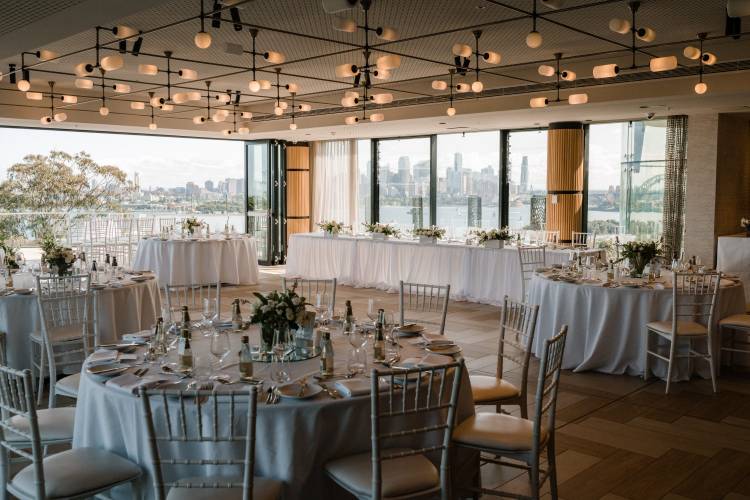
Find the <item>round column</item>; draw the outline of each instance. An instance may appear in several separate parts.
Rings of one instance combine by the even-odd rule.
[[[582,212],[584,172],[584,143],[583,124],[579,122],[558,122],[549,124],[548,133],[547,174],[546,230],[551,231],[560,231],[560,243],[572,243],[572,232],[581,231],[582,221]]]

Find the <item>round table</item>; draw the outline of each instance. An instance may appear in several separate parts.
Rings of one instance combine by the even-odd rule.
[[[615,374],[643,375],[646,323],[653,321],[671,319],[673,291],[669,286],[659,286],[659,289],[621,287],[613,288],[602,287],[600,283],[569,283],[562,281],[554,281],[542,274],[536,274],[532,280],[529,291],[529,303],[539,304],[539,309],[533,351],[536,356],[543,355],[544,341],[558,332],[562,325],[569,325],[562,368],[577,371],[591,370]],[[715,316],[716,320],[744,311],[744,293],[742,284],[729,283],[722,280]],[[701,376],[709,375],[707,363],[695,362],[695,368]],[[689,377],[686,363],[679,362],[678,377],[683,380]],[[666,373],[665,363],[652,363],[655,373],[663,377]],[[714,328],[715,338],[718,346],[718,328]]]
[[[226,238],[222,236],[218,238],[171,239],[149,238],[140,240],[132,267],[137,270],[151,270],[156,273],[161,287],[168,285],[203,285],[214,284],[218,282],[235,285],[248,285],[257,284],[259,273],[255,239],[250,237],[236,237]]]
[[[332,459],[370,451],[370,395],[334,400],[324,392],[314,397],[304,400],[281,400],[277,405],[267,405],[262,398],[258,406],[255,470],[257,476],[273,478],[284,482],[283,498],[348,498],[341,488],[335,487],[324,471],[324,464]],[[105,385],[106,379],[83,371],[75,415],[74,447],[91,446],[106,449],[140,464],[145,473],[143,491],[153,499],[153,490],[149,451],[140,398],[113,385]],[[457,414],[457,423],[474,414],[468,376],[463,376]],[[454,480],[465,485],[472,481],[475,453],[454,461]],[[335,373],[344,373],[349,345],[345,337],[334,333]],[[452,359],[427,353],[420,347],[411,345],[408,340],[402,339],[402,359],[426,356],[435,365]],[[319,358],[289,364],[292,380],[318,372]],[[239,376],[236,363],[240,340],[240,334],[230,333],[231,351],[226,369],[220,370],[235,379]],[[193,353],[207,353],[209,341],[197,332],[193,332]],[[264,363],[254,363],[255,376],[267,379],[271,365]],[[196,449],[194,458],[213,453],[211,445]],[[246,385],[217,385],[217,390],[242,390]],[[239,442],[225,452],[242,456],[243,448]],[[251,344],[259,342],[258,328],[250,328]],[[124,487],[118,496],[127,497],[131,491]],[[158,368],[152,368],[151,372],[158,374]]]
[[[161,304],[158,285],[155,279],[139,282],[134,282],[126,278],[116,285],[93,291],[92,303],[95,315],[91,319],[97,322],[101,343],[117,342],[124,334],[132,333],[151,328],[160,314]],[[0,331],[6,331],[8,364],[11,368],[21,369],[30,368],[29,346],[29,335],[35,331],[40,331],[41,326],[36,293],[26,295],[13,294],[0,297]],[[18,275],[14,279],[16,286],[32,286],[33,278],[29,276]]]

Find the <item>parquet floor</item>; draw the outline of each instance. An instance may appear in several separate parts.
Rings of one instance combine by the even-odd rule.
[[[724,371],[719,381],[720,392],[715,396],[711,391],[710,382],[699,379],[673,384],[673,393],[664,396],[664,383],[658,379],[644,383],[639,377],[563,372],[558,403],[557,428],[557,454],[559,497],[566,500],[726,499],[730,500],[750,499],[750,373]],[[450,302],[446,333],[462,346],[471,373],[494,374],[496,359],[499,309],[492,306],[461,302]],[[526,489],[526,476],[517,470],[485,463],[482,467],[483,484],[487,487],[520,492]],[[364,318],[369,298],[376,298],[397,310],[397,295],[375,290],[339,286],[336,303],[342,306],[345,299],[352,300],[355,314]],[[228,298],[247,295],[250,290],[271,290],[279,287],[283,268],[262,268],[261,283],[256,287],[225,288],[222,294]],[[531,382],[535,388],[538,365],[535,361],[530,370]],[[516,371],[511,371],[509,379],[520,378]],[[480,407],[477,411],[495,411],[490,407]],[[508,408],[516,415],[519,410]]]

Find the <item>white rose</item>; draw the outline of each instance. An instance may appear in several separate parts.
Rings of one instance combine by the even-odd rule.
[[[291,299],[293,300],[291,301],[294,306],[298,306],[300,304],[300,300],[299,297],[295,297]]]

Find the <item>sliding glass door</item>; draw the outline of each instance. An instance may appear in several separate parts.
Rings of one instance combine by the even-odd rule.
[[[526,229],[542,229],[546,223],[547,158],[547,130],[526,130],[522,131],[511,131],[508,135],[508,182],[509,186],[508,201],[508,223],[511,229],[515,230]]]
[[[284,159],[283,146],[276,141],[252,141],[246,143],[246,207],[247,233],[256,239],[259,263],[263,265],[282,264],[284,260],[286,237]]]

